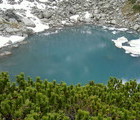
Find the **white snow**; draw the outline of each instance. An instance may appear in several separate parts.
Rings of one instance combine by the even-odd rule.
[[[128,41],[125,37],[121,37],[116,40],[112,40],[115,44],[116,47],[121,48],[122,48],[122,44],[128,42]]]
[[[112,31],[113,34],[117,34],[117,31]]]
[[[128,39],[124,37],[121,37],[116,40],[112,40],[115,44],[116,47],[121,48],[125,50],[125,53],[131,53],[129,54],[133,57],[139,57],[140,55],[140,39],[137,39],[128,41]],[[128,43],[129,46],[126,46],[122,44],[124,43]]]
[[[77,22],[80,16],[78,15],[74,15],[70,17],[70,20],[74,22]]]
[[[92,15],[87,11],[86,13],[85,11],[85,15],[84,18],[88,21],[89,21]]]
[[[6,37],[0,36],[0,48],[1,48],[5,46],[6,46],[20,42],[24,40],[26,38],[24,37],[18,36],[14,36]]]
[[[41,2],[48,2],[48,0],[38,0]]]
[[[66,21],[64,20],[60,22],[64,25],[66,24]]]

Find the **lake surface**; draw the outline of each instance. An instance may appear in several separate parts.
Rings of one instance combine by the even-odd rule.
[[[49,80],[57,80],[58,82],[63,81],[69,84],[75,84],[79,83],[84,84],[88,83],[90,80],[94,80],[97,83],[106,83],[111,75],[124,80],[135,79],[139,81],[140,77],[140,57],[136,58],[131,57],[129,54],[125,54],[124,50],[116,48],[111,39],[116,39],[123,36],[130,40],[139,38],[139,35],[125,32],[120,32],[116,34],[113,34],[112,31],[104,30],[100,27],[90,26],[81,26],[73,28],[66,28],[63,30],[59,30],[55,33],[49,34],[49,32],[43,33],[29,37],[27,40],[28,44],[20,46],[19,48],[14,48],[12,51],[13,54],[9,56],[0,58],[0,71],[8,71],[13,77],[23,71],[27,76],[33,76],[31,77],[39,76],[43,79],[47,78]]]

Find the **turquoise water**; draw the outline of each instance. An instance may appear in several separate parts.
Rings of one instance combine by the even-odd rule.
[[[112,34],[111,31],[104,30],[99,27],[91,26],[81,26],[74,28],[66,28],[63,30],[59,30],[58,33],[48,35],[48,33],[41,33],[37,35],[34,35],[27,39],[28,43],[12,50],[13,54],[9,56],[0,58],[0,71],[8,71],[13,77],[21,72],[23,72],[27,75],[32,77],[39,76],[43,79],[48,78],[51,82],[51,80],[64,81],[68,84],[75,84],[79,83],[84,84],[88,83],[91,79],[98,83],[107,83],[110,76],[114,76],[120,78],[124,80],[129,79],[138,79],[139,81],[140,75],[140,58],[132,58],[129,54],[125,54],[124,50],[116,48],[114,44],[111,40],[119,37],[124,36],[129,39],[134,39],[140,37],[136,34],[124,32],[120,32],[117,34]]]

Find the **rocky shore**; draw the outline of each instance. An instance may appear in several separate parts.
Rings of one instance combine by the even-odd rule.
[[[68,26],[73,26],[79,24],[92,24],[100,26],[111,26],[119,28],[126,28],[134,30],[138,32],[140,32],[140,13],[137,13],[133,15],[127,15],[131,13],[131,12],[123,10],[127,0],[99,0],[101,1],[95,0],[0,0],[0,48],[13,44],[20,42],[30,35],[39,32],[41,32],[48,29],[61,27]],[[14,41],[12,37],[14,36]]]

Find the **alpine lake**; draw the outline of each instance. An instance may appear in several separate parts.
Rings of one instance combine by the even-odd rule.
[[[42,80],[47,79],[50,81],[55,80],[58,82],[64,81],[68,84],[86,84],[93,79],[96,83],[102,83],[106,84],[110,76],[116,77],[125,81],[132,79],[136,79],[140,83],[140,57],[131,57],[130,54],[126,54],[124,50],[116,47],[112,39],[116,39],[120,37],[125,36],[128,40],[137,39],[140,37],[138,34],[121,31],[119,31],[115,34],[111,33],[113,31],[101,29],[103,28],[90,25],[85,25],[83,26],[71,27],[58,30],[54,31],[45,32],[33,35],[25,40],[29,43],[20,46],[20,47],[12,49],[12,55],[0,57],[0,72],[5,71],[9,72],[12,78],[13,78],[21,72],[24,72],[28,76],[35,78],[36,76],[40,76]]]

